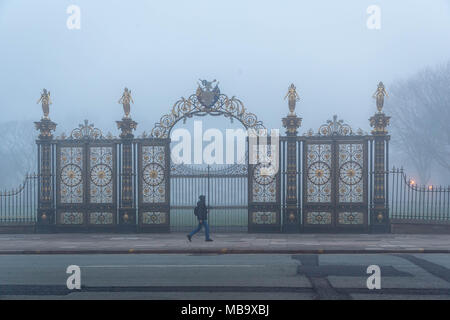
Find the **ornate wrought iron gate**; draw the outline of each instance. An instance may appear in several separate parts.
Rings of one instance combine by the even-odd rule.
[[[56,224],[67,227],[80,226],[99,227],[116,225],[117,199],[116,195],[117,183],[117,172],[116,141],[104,138],[99,130],[86,122],[78,128],[74,130],[69,138],[58,140],[56,146]]]
[[[382,111],[381,99],[377,99],[378,112],[369,119],[373,129],[370,135],[359,130],[355,132],[335,116],[315,132],[311,130],[302,136],[296,134],[303,120],[294,113],[298,96],[293,85],[288,90],[290,114],[282,119],[286,132],[279,145],[274,142],[279,161],[275,172],[269,170],[274,167],[266,161],[267,149],[257,151],[257,161],[249,158],[249,163],[205,170],[171,165],[170,152],[170,133],[175,124],[195,116],[220,116],[237,120],[249,131],[264,129],[262,122],[253,114],[248,112],[239,99],[221,94],[218,86],[212,87],[212,82],[202,81],[196,93],[175,103],[170,113],[163,116],[148,135],[144,132],[138,139],[132,135],[138,124],[129,117],[130,92],[126,90],[123,97],[125,116],[117,124],[120,134],[118,138],[104,134],[86,121],[67,137],[62,135],[54,140],[52,133],[57,125],[46,116],[34,124],[40,132],[38,143],[38,197],[37,224],[39,229],[90,230],[116,230],[165,232],[192,227],[192,211],[200,192],[209,195],[212,225],[221,230],[241,231],[248,227],[248,232],[357,231],[389,231],[388,182],[388,155],[389,137],[386,129],[390,119]],[[227,220],[226,210],[239,212],[235,221]],[[247,151],[251,152],[253,146],[248,142]],[[185,213],[191,217],[183,223]],[[268,147],[272,143],[267,139]]]
[[[336,139],[330,140],[326,139],[320,140],[306,139],[303,145],[303,173],[303,223],[305,230],[316,230],[329,229],[350,231],[352,229],[367,230],[368,220],[368,210],[367,201],[368,197],[367,186],[368,182],[367,163],[367,141],[362,137],[358,139]]]

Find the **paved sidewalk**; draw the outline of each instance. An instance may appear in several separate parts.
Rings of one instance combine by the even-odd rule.
[[[450,235],[434,235],[364,234],[360,235],[326,234],[248,234],[244,233],[234,234],[213,234],[214,242],[205,242],[202,235],[193,236],[192,242],[188,242],[185,234],[178,233],[162,234],[88,234],[40,234],[0,235],[0,254],[60,254],[93,253],[214,253],[218,254],[231,253],[370,253],[450,253]]]

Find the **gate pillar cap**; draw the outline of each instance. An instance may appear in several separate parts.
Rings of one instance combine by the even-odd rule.
[[[297,135],[298,131],[296,130],[301,126],[302,120],[303,119],[294,114],[291,114],[284,118],[282,118],[283,127],[285,127],[287,135]]]
[[[118,129],[122,130],[121,131],[120,138],[125,139],[131,139],[134,137],[133,132],[133,130],[136,130],[137,126],[137,122],[128,117],[124,117],[121,121],[116,121]]]
[[[48,118],[43,118],[38,122],[34,122],[35,124],[35,128],[40,131],[39,138],[39,139],[44,140],[50,140],[54,137],[53,136],[52,132],[55,131],[57,124],[52,121]]]

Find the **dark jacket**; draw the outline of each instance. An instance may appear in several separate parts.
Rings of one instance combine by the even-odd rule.
[[[207,220],[207,209],[205,201],[198,200],[196,209],[197,217],[200,220]]]

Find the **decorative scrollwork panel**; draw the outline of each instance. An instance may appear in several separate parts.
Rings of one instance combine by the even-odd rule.
[[[141,159],[141,173],[140,171],[142,188],[142,202],[148,204],[166,203],[167,199],[166,191],[167,175],[165,146],[142,146]]]
[[[114,216],[112,212],[90,212],[89,215],[89,223],[92,225],[110,225],[114,223]]]
[[[84,216],[83,212],[61,212],[60,215],[60,223],[64,225],[82,225],[84,222]]]
[[[266,212],[256,211],[258,212],[253,212],[252,217],[252,221],[254,224],[258,224],[262,225],[267,224],[276,224],[277,222],[277,212]]]
[[[143,212],[142,215],[142,223],[144,224],[151,225],[166,224],[167,222],[167,213],[165,212]]]
[[[89,148],[89,197],[90,203],[106,204],[110,204],[114,203],[114,192],[115,186],[114,171],[114,151],[112,146],[96,146]]]
[[[306,157],[305,161],[306,183],[306,202],[319,203],[329,203],[332,199],[331,195],[332,189],[332,148],[331,144],[306,144]]]
[[[338,223],[342,225],[363,225],[365,221],[364,222],[364,218],[366,214],[363,212],[339,212],[338,215]]]
[[[280,206],[280,174],[276,163],[279,163],[279,159],[273,159],[271,155],[272,147],[270,148],[262,148],[262,150],[256,150],[256,155],[257,163],[248,166],[249,207],[248,226],[250,232],[278,232],[281,227],[281,222],[279,206]]]
[[[59,181],[59,202],[63,204],[79,204],[83,203],[84,195],[84,176],[83,174],[84,170],[83,147],[61,147],[58,162],[59,160],[59,168],[60,168],[58,177]]]
[[[338,176],[338,201],[341,203],[360,203],[364,201],[364,145],[361,143],[341,143],[338,148],[338,169],[339,167]]]
[[[270,172],[270,166],[261,163],[254,166],[252,176],[250,177],[252,180],[252,201],[259,203],[272,203],[277,201],[277,175]]]
[[[332,213],[330,212],[307,212],[306,215],[306,222],[307,224],[316,225],[331,225],[332,223]]]

